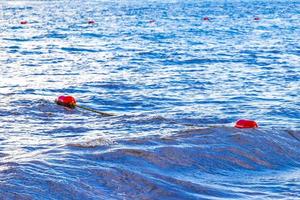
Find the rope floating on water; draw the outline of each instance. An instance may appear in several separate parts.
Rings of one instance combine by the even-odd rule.
[[[76,107],[99,114],[103,116],[116,116],[113,114],[104,112],[92,109],[84,106],[78,105],[77,104],[76,99],[72,96],[60,96],[55,100],[56,104],[72,109],[75,109]],[[254,121],[252,120],[241,119],[237,121],[234,127],[243,129],[246,128],[258,128],[258,124]]]
[[[105,116],[116,116],[113,114],[104,112],[95,110],[93,109],[78,105],[76,105],[76,107],[89,111],[100,114],[100,115]]]

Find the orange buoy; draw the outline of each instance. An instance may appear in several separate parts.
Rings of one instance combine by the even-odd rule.
[[[243,119],[241,119],[237,121],[235,125],[235,128],[258,128],[258,125],[255,121],[251,120]]]
[[[73,108],[72,109],[76,107],[76,101],[74,97],[70,96],[60,96],[55,100],[56,104],[64,106],[69,108]]]

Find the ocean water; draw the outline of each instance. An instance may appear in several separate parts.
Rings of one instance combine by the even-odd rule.
[[[101,0],[77,1],[0,1],[0,199],[136,199],[300,199],[300,0],[244,0],[213,0],[205,1],[187,0],[141,1],[135,0],[109,1]],[[56,105],[53,100],[61,95],[73,95],[80,105],[116,115],[110,118],[77,108],[72,110]],[[259,129],[237,129],[233,127],[236,120],[243,118],[257,120]],[[88,20],[95,20],[95,24],[88,24]],[[28,24],[19,24],[24,19]]]

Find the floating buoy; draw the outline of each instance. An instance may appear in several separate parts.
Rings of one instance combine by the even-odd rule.
[[[90,20],[89,19],[88,24],[94,24],[97,23],[93,20]]]
[[[103,116],[114,116],[114,114],[108,113],[103,112],[99,111],[93,109],[78,105],[75,98],[72,96],[59,96],[55,101],[56,104],[63,106],[68,108],[75,109],[75,106],[76,107],[93,112],[99,114]]]
[[[23,21],[20,21],[20,24],[24,25],[29,23],[25,20],[21,20]]]
[[[254,19],[255,21],[259,21],[261,19],[259,17],[255,17]]]
[[[76,101],[74,97],[70,96],[59,96],[55,101],[57,104],[63,106],[74,109],[76,106]]]
[[[209,21],[210,20],[209,17],[204,17],[203,20],[205,21]]]
[[[258,124],[254,121],[253,120],[241,119],[242,120],[238,120],[235,125],[235,128],[258,128]]]

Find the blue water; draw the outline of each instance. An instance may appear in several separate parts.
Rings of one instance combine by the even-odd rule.
[[[300,199],[300,1],[296,0],[276,1],[252,0],[248,1],[228,0],[197,1],[193,0],[139,1],[135,0],[113,1],[98,0],[86,1],[0,1],[0,199],[204,199]],[[67,94],[74,96],[81,105],[116,115],[112,117],[104,117],[94,113],[78,109],[72,110],[55,105],[54,98]],[[235,121],[242,118],[257,120],[260,129],[233,129]],[[29,24],[21,25],[20,20],[27,20]],[[87,24],[88,20],[95,20],[96,24]],[[203,17],[210,17],[204,22]]]

